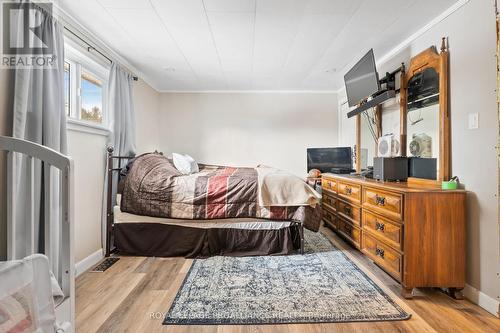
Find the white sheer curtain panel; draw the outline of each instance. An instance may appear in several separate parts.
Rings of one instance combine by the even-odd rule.
[[[114,148],[114,155],[126,156],[135,155],[136,151],[135,136],[135,117],[133,101],[133,76],[115,63],[112,63],[109,75],[107,108],[110,121],[110,132],[108,144]],[[102,236],[103,248],[106,248],[106,204],[107,192],[108,174],[106,171],[105,176],[103,199]],[[112,205],[116,204],[116,191],[117,179],[114,180]],[[114,173],[114,177],[118,177],[118,173]]]

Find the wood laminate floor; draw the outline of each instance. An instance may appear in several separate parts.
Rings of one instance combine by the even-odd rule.
[[[405,321],[352,323],[311,324],[196,326],[162,326],[162,317],[166,313],[190,267],[192,260],[181,258],[165,258],[123,257],[104,273],[87,272],[78,277],[76,283],[76,324],[77,332],[188,332],[247,333],[284,332],[288,333],[301,332],[311,333],[330,332],[452,332],[500,332],[500,320],[479,307],[466,300],[459,301],[453,299],[436,289],[419,289],[412,300],[406,300],[400,297],[400,285],[359,252],[346,245],[328,229],[322,229],[323,233],[333,240],[336,245],[345,249],[349,257],[353,260],[399,304],[408,312],[412,314],[412,319]]]

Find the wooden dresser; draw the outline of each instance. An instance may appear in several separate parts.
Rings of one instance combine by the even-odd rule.
[[[405,183],[381,182],[354,176],[339,175],[326,173],[322,175],[322,203],[324,224],[361,251],[394,278],[403,284],[403,296],[411,298],[413,287],[436,287],[447,288],[454,297],[461,298],[461,291],[465,285],[466,217],[466,190],[444,191],[440,189],[411,186]]]

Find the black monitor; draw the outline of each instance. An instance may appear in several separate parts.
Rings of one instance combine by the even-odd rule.
[[[331,148],[307,148],[307,169],[308,173],[311,169],[317,169],[321,171],[321,172],[352,171],[352,152],[351,147],[335,147]]]
[[[345,85],[349,106],[355,106],[370,96],[376,93],[380,90],[380,84],[376,67],[373,49],[371,49],[346,73],[344,77]]]

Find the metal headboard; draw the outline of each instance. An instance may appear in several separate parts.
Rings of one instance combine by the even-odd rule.
[[[111,145],[107,149],[107,201],[106,230],[106,243],[105,256],[108,257],[114,249],[112,245],[113,225],[114,218],[113,207],[113,182],[115,173],[118,173],[118,181],[120,178],[120,172],[122,168],[122,161],[127,161],[134,158],[135,156],[113,156],[114,149]],[[117,161],[118,167],[115,167],[115,161]]]

